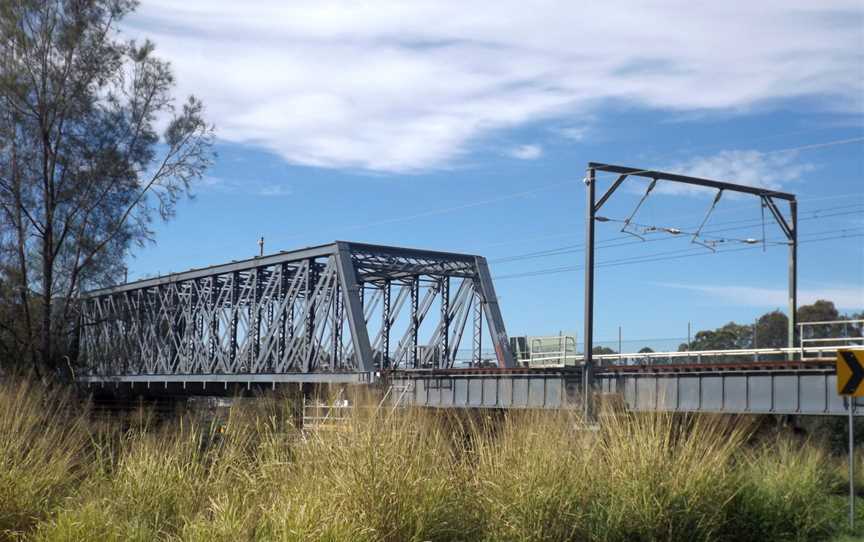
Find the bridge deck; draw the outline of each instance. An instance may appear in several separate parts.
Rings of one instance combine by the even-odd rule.
[[[372,373],[221,374],[152,375],[83,377],[79,380],[97,393],[156,395],[231,395],[252,390],[278,389],[303,384],[368,385],[380,383],[399,391],[389,397],[400,404],[439,408],[551,409],[582,409],[583,374],[580,368],[548,369],[491,369],[468,369],[397,371],[377,375]],[[595,392],[602,397],[620,397],[631,411],[701,412],[751,414],[847,415],[847,404],[836,394],[836,377],[833,364],[823,361],[728,363],[601,367],[595,374]]]
[[[836,377],[833,364],[826,361],[788,361],[780,362],[724,363],[636,366],[610,366],[598,368],[595,377],[596,391],[603,396],[617,396],[622,398],[628,409],[636,411],[656,411],[755,414],[848,415],[847,404],[836,394]],[[419,373],[400,372],[392,374],[392,383],[406,392],[400,396],[402,403],[428,407],[577,409],[582,408],[582,372],[578,369],[473,370],[460,370]]]

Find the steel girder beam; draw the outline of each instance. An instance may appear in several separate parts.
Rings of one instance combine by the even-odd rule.
[[[594,376],[595,386],[588,391],[606,398],[619,398],[629,411],[694,412],[735,414],[848,415],[848,405],[836,392],[836,376],[833,369],[812,368],[767,370],[755,369],[619,373],[598,371]],[[392,398],[395,404],[441,408],[543,409],[584,410],[585,392],[580,371],[504,370],[485,370],[481,371],[443,371],[427,373],[395,373],[390,383],[408,392]],[[864,416],[864,398],[857,398],[857,416]]]
[[[478,256],[343,242],[329,244],[104,288],[84,294],[81,305],[82,326],[80,359],[92,376],[336,373],[368,372],[412,362],[421,367],[450,367],[454,361],[471,306],[484,311],[499,367],[512,367],[512,356],[486,261]],[[395,328],[404,333],[401,341],[390,341]],[[413,296],[413,310],[407,316],[402,309]],[[421,327],[433,330],[431,340],[421,336]],[[455,297],[450,296],[452,280],[459,285]],[[408,317],[408,325],[400,324],[400,315]],[[391,299],[391,286],[399,288]],[[391,344],[396,346],[395,356],[390,352]]]

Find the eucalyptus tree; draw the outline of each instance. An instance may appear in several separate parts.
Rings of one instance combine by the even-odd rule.
[[[202,103],[193,96],[178,102],[173,95],[175,80],[169,63],[155,55],[153,42],[126,40],[118,31],[118,23],[135,9],[136,3],[128,0],[5,0],[0,3],[0,306],[0,344],[6,355],[28,360],[39,374],[54,366],[74,342],[76,322],[75,301],[81,290],[117,279],[122,274],[124,254],[131,245],[152,239],[152,220],[171,218],[178,202],[212,162],[213,128],[204,120]]]

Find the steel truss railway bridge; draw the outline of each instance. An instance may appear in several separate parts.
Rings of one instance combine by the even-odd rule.
[[[89,292],[82,301],[81,356],[90,370],[78,379],[96,391],[130,395],[193,395],[230,394],[311,384],[355,384],[384,386],[393,403],[448,408],[584,408],[585,373],[578,358],[575,367],[533,369],[516,366],[485,259],[478,256],[342,242],[329,244],[139,281]],[[596,356],[590,393],[605,398],[621,397],[629,409],[770,414],[845,414],[847,406],[837,397],[832,345],[773,349]],[[486,340],[495,352],[490,360],[483,353]],[[758,361],[778,357],[785,361]]]
[[[589,409],[598,397],[621,401],[631,410],[773,414],[846,414],[848,406],[837,396],[832,344],[809,344],[780,349],[688,353],[683,361],[672,360],[678,353],[651,355],[627,360],[625,355],[592,356],[588,339],[587,359],[578,358],[575,366],[539,369],[516,366],[486,260],[480,256],[337,241],[329,244],[249,259],[95,290],[81,296],[80,360],[87,370],[77,379],[97,393],[182,396],[242,393],[268,389],[342,385],[381,386],[393,403],[445,408],[494,408]],[[780,214],[772,198],[792,198],[792,221],[783,223],[790,236],[790,301],[795,314],[795,243],[794,196],[748,187],[630,168],[589,164],[588,268],[593,270],[593,230],[596,211],[629,174],[654,179],[697,184],[722,190],[742,190],[760,197],[776,216]],[[594,172],[612,171],[622,175],[595,204]],[[591,337],[593,290],[586,292],[586,339]],[[593,289],[593,274],[585,284]]]

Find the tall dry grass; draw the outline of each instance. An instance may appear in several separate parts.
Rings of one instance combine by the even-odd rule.
[[[744,423],[709,417],[681,418],[665,415],[632,415],[620,412],[607,414],[599,428],[591,430],[565,414],[554,415],[532,414],[509,421],[503,439],[485,441],[477,473],[490,514],[503,518],[492,526],[490,533],[493,540],[713,540],[723,535],[730,504],[737,488],[733,458],[748,436],[748,426]]]
[[[235,407],[217,422],[184,418],[172,423],[112,424],[90,431],[82,416],[68,416],[68,398],[48,396],[24,384],[2,387],[0,427],[16,429],[14,444],[2,441],[3,465],[15,465],[17,476],[3,479],[1,510],[6,539],[61,540],[332,540],[388,541],[513,540],[561,541],[704,540],[820,540],[837,533],[843,516],[827,504],[839,487],[836,467],[820,449],[781,440],[754,446],[748,442],[751,426],[744,420],[701,416],[639,415],[607,411],[598,427],[588,427],[572,413],[511,412],[507,414],[435,412],[371,407],[355,409],[346,421],[317,431],[300,431],[291,424],[293,409],[286,401]]]
[[[48,517],[64,497],[76,489],[82,478],[86,476],[87,464],[91,458],[89,444],[90,438],[84,412],[76,412],[76,403],[67,391],[44,388],[30,381],[0,382],[0,540],[13,540],[32,530],[38,522]]]

